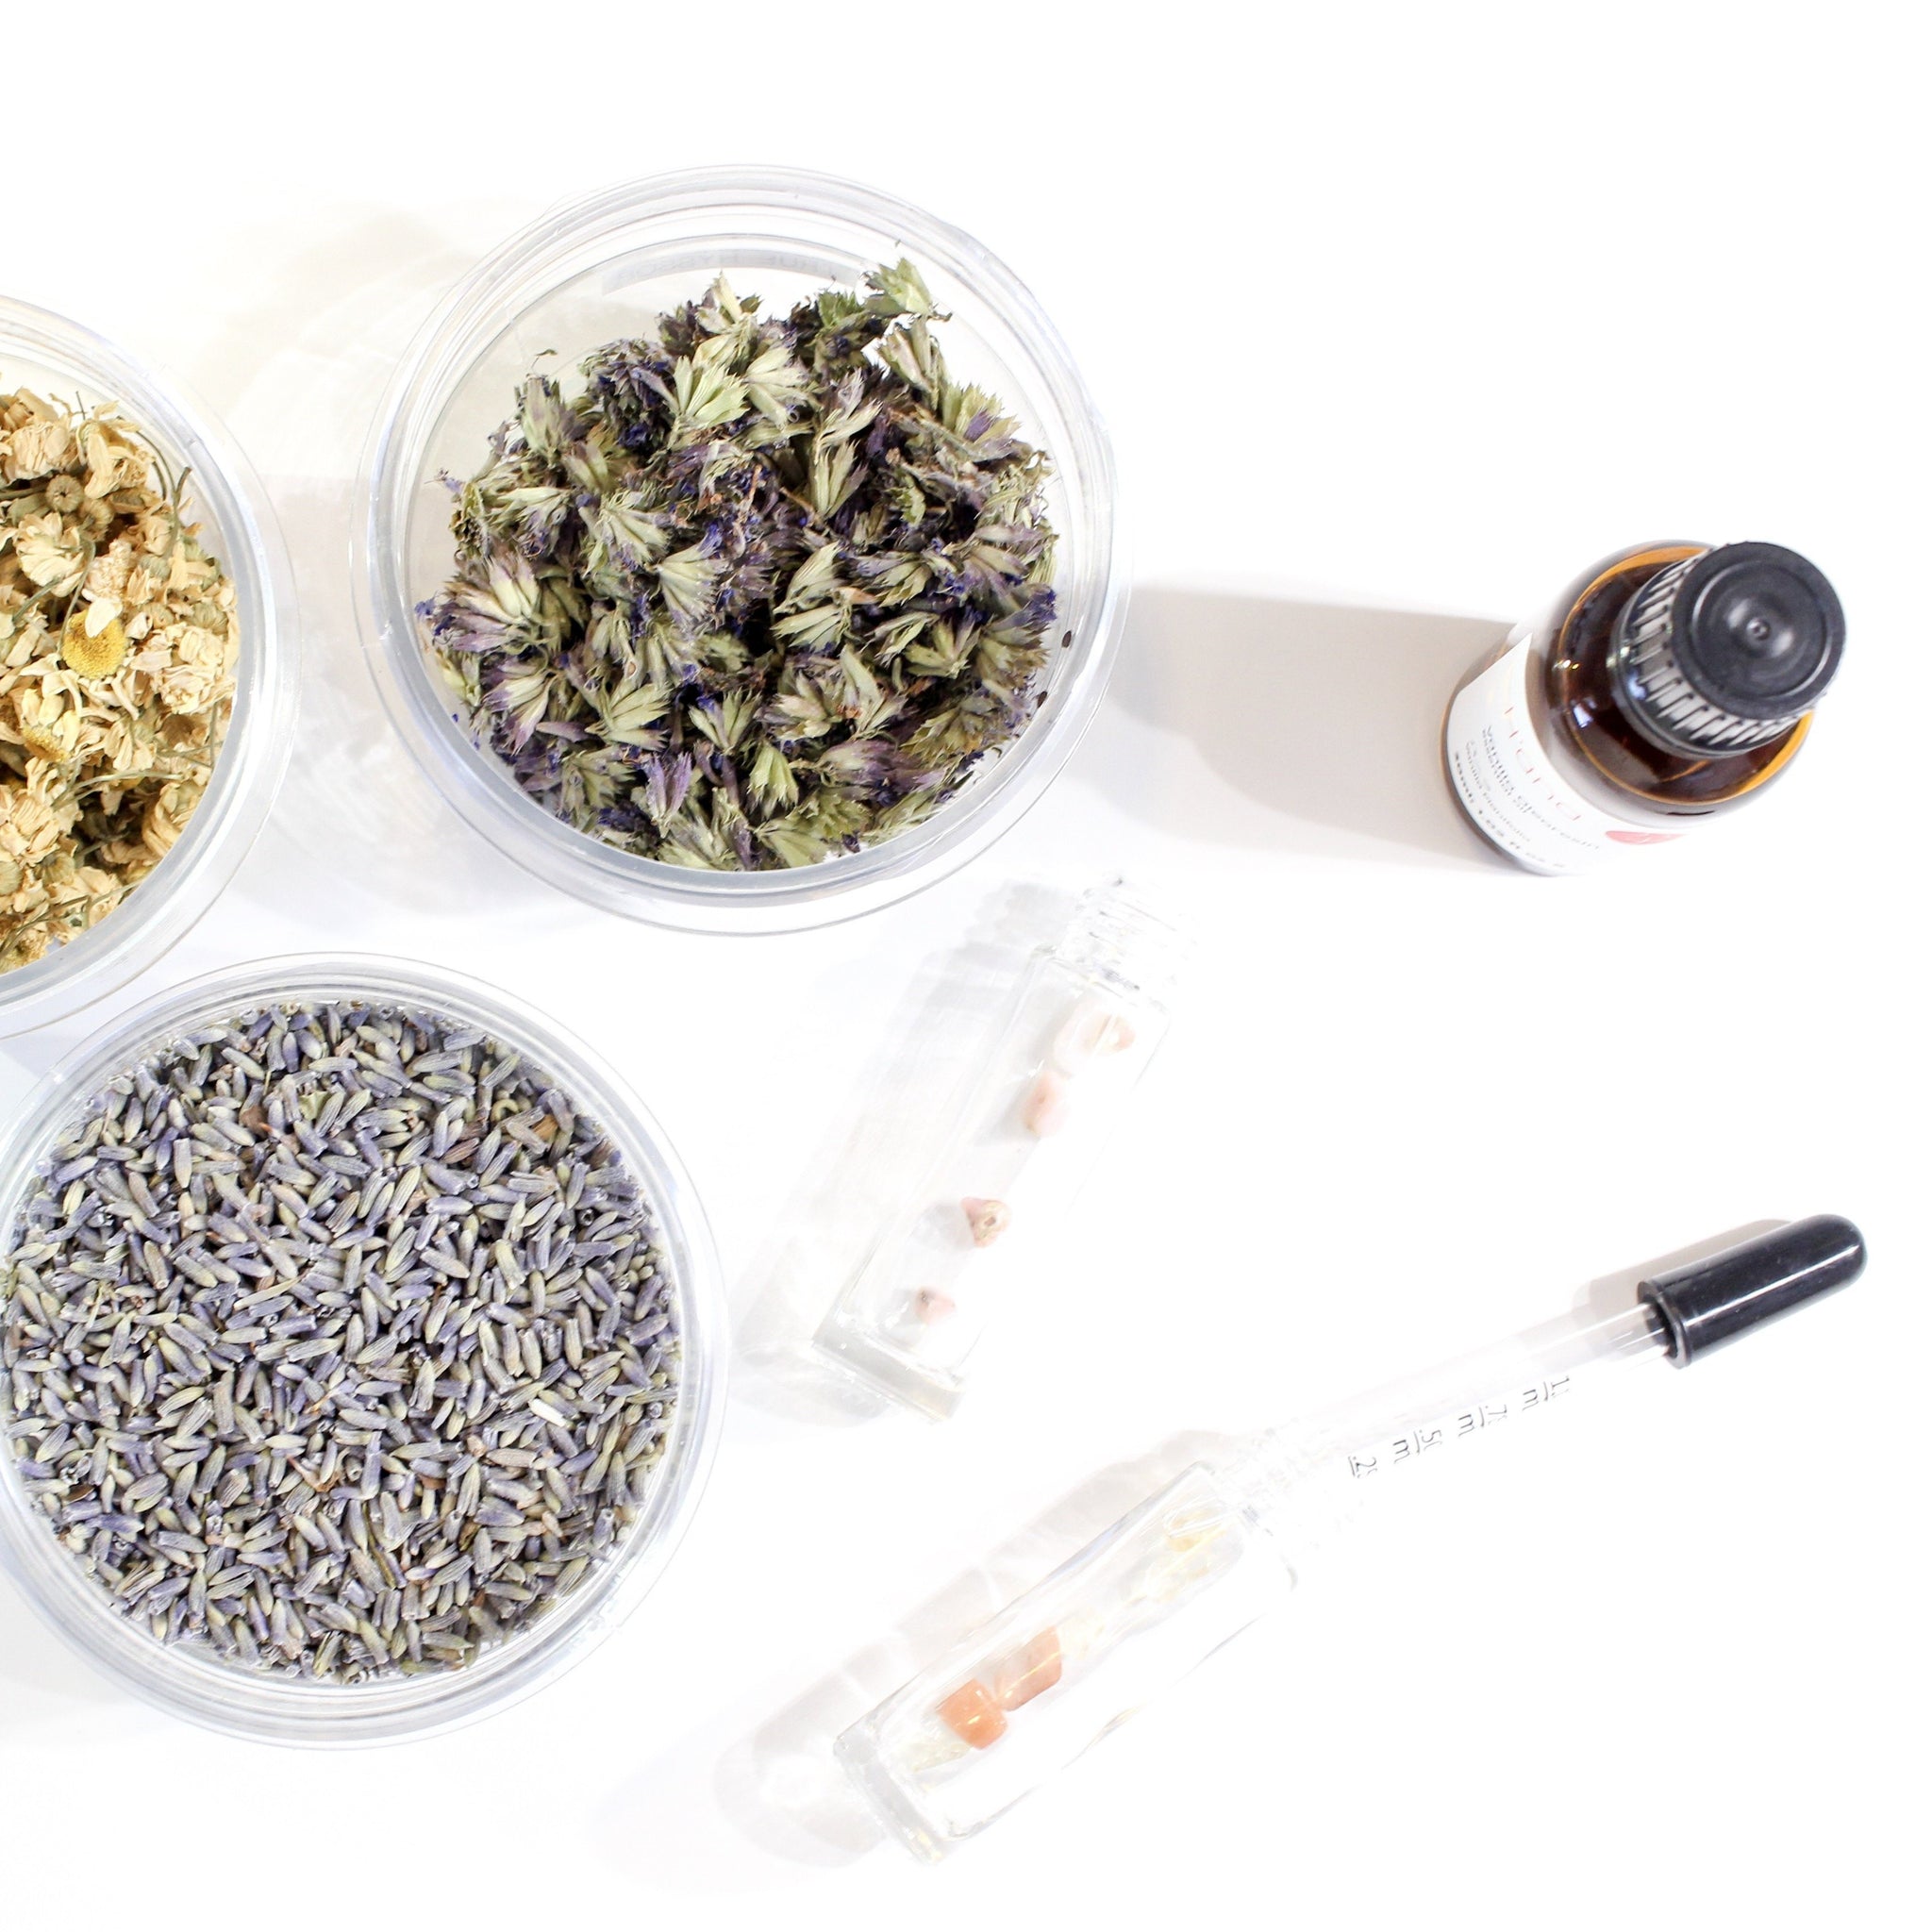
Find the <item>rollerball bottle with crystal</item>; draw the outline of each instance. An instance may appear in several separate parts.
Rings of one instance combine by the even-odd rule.
[[[1840,666],[1844,641],[1844,617],[1829,582],[1805,558],[1772,543],[1643,545],[1610,558],[1576,580],[1541,624],[1519,626],[1457,690],[1444,723],[1444,765],[1453,793],[1471,823],[1498,850],[1531,871],[1551,874],[1589,870],[1629,848],[1665,841],[1752,795],[1787,766],[1808,732],[1811,712]]]

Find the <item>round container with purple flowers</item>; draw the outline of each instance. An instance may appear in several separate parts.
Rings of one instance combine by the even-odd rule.
[[[301,957],[254,962],[175,989],[112,1025],[46,1080],[0,1149],[0,1563],[54,1626],[103,1673],[166,1709],[244,1738],[319,1746],[375,1742],[452,1727],[514,1702],[580,1657],[641,1601],[674,1553],[701,1495],[722,1421],[725,1346],[717,1258],[688,1177],[648,1114],[589,1050],[506,994],[431,966],[371,958]]]
[[[372,441],[358,547],[371,663],[390,712],[424,769],[467,821],[518,864],[613,911],[696,931],[787,931],[858,915],[931,884],[991,844],[1041,795],[1097,708],[1125,609],[1108,438],[1057,333],[1013,274],[960,231],[874,191],[814,174],[744,170],[675,175],[604,192],[556,211],[506,243],[447,298],[404,362]]]

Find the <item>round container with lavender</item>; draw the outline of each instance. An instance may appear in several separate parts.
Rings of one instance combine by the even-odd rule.
[[[456,1725],[520,1697],[578,1657],[637,1604],[675,1550],[702,1488],[721,1418],[724,1350],[716,1260],[687,1177],[647,1114],[583,1048],[504,994],[425,966],[366,958],[301,958],[259,962],[176,989],[92,1042],[49,1080],[0,1159],[0,1561],[67,1640],[113,1678],[165,1707],[238,1735],[317,1745],[375,1741]]]
[[[389,709],[431,778],[468,821],[518,863],[612,910],[695,930],[768,931],[819,924],[880,907],[934,881],[989,844],[1041,795],[1098,707],[1126,599],[1108,441],[1062,342],[1014,275],[969,237],[908,205],[848,182],[791,171],[724,170],[632,183],[560,208],[507,242],[443,303],[400,371],[372,444],[359,546],[371,662]]]

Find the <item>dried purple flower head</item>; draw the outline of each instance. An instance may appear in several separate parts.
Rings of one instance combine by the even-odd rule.
[[[654,860],[730,871],[800,865],[888,838],[920,822],[1023,730],[1037,708],[1055,608],[1044,455],[1020,439],[995,398],[949,375],[930,328],[934,305],[915,269],[906,261],[869,274],[866,293],[833,288],[769,321],[720,276],[705,297],[589,356],[577,397],[540,372],[519,391],[517,415],[492,434],[490,465],[456,491],[457,573],[419,611],[425,645],[457,699],[458,720],[538,801],[585,833]]]

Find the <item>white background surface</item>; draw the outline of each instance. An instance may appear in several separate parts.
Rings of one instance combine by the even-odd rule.
[[[744,1306],[911,1001],[1009,878],[1075,885],[1122,868],[1181,906],[1202,950],[1184,1011],[1061,1255],[951,1424],[824,1422],[764,1374],[741,1372],[713,1486],[683,1553],[640,1615],[568,1680],[465,1735],[368,1756],[296,1755],[211,1738],[114,1695],[0,1591],[0,1917],[7,1924],[874,1925],[1299,1924],[1325,1927],[1923,1924],[1925,1797],[1924,404],[1923,108],[1891,7],[1190,8],[1140,23],[1083,8],[8,8],[8,290],[101,329],[200,391],[268,477],[297,565],[312,662],[294,774],[275,819],[220,908],[141,991],[251,955],[339,944],[425,956],[487,974],[591,1038],[640,1089],[692,1167]],[[345,552],[358,456],[382,380],[436,294],[514,226],[589,186],[706,160],[790,161],[865,177],[958,222],[1010,262],[1060,324],[1114,432],[1137,544],[1135,614],[1101,720],[1051,796],[1002,847],[936,891],[856,926],[759,941],[678,938],[599,915],[509,871],[413,777],[358,668]],[[1591,1282],[1740,1224],[1826,1208],[1859,1219],[1877,1258],[1857,1289],[1684,1377],[1660,1370],[1388,1501],[1318,1585],[941,1870],[854,1843],[822,1805],[813,1742],[893,1680],[874,1646],[997,1542],[1174,1432],[1278,1421],[1579,1301]],[[1594,882],[1541,882],[1489,861],[1451,814],[1434,764],[1439,710],[1467,662],[1596,555],[1656,534],[1786,541],[1828,571],[1851,616],[1849,663],[1790,780],[1739,816]],[[8,1104],[81,1026],[0,1054]]]

